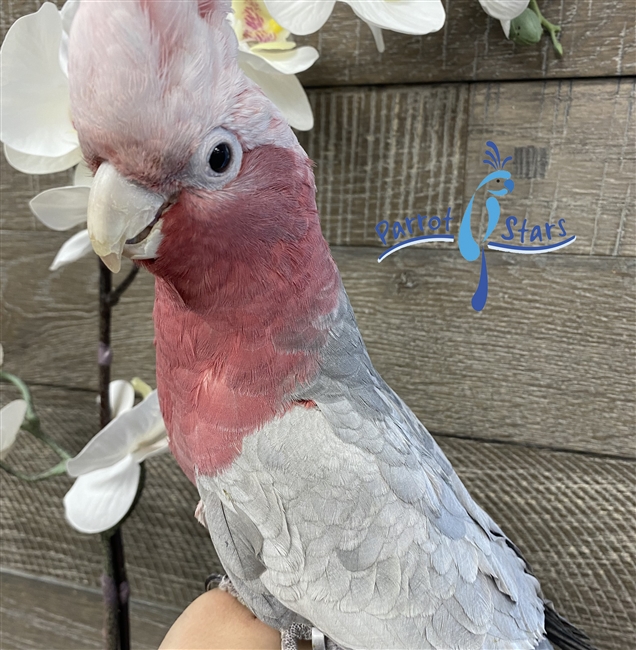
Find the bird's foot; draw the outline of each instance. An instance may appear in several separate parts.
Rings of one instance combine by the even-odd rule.
[[[281,650],[298,650],[297,640],[312,640],[312,627],[304,624],[294,623],[289,628],[281,630]]]
[[[311,640],[312,644],[312,650],[346,650],[331,640],[326,638],[324,634],[316,628],[305,624],[294,623],[289,628],[281,630],[281,650],[298,650],[298,641],[307,640]]]

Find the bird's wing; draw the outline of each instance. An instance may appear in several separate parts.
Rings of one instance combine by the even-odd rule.
[[[226,511],[237,514],[233,524],[247,538],[253,525],[262,541],[256,555],[265,568],[258,579],[285,607],[307,619],[342,646],[353,648],[503,648],[507,650],[535,648],[543,636],[543,606],[537,582],[499,528],[471,499],[440,449],[407,407],[375,373],[362,342],[343,289],[341,311],[331,326],[331,337],[319,377],[296,395],[300,399],[315,401],[318,409],[295,408],[244,440],[242,453],[228,470],[215,477],[197,477],[201,495],[219,495]]]

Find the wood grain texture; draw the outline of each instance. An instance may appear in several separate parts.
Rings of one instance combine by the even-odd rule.
[[[508,443],[496,444],[439,435],[438,441],[476,500],[487,509],[525,553],[547,594],[572,621],[584,627],[602,650],[624,650],[632,646],[636,613],[636,547],[633,534],[636,509],[634,461],[539,449]],[[197,498],[196,492],[169,455],[147,461],[148,482],[138,508],[124,526],[126,556],[133,598],[165,604],[182,609],[201,592],[204,578],[219,565],[206,532],[193,518]],[[92,587],[97,587],[102,561],[97,537],[75,534],[63,520],[62,497],[71,480],[61,478],[38,486],[25,485],[2,474],[0,478],[0,502],[2,561],[5,567]],[[65,389],[37,388],[36,395],[45,427],[72,449],[78,449],[92,432],[92,423],[96,421],[94,398],[90,392]],[[8,459],[24,468],[41,467],[43,462],[30,438],[24,435]],[[84,625],[94,630],[101,626],[101,616],[90,622],[81,595],[70,600],[65,608],[75,620],[68,633],[81,634]],[[40,603],[36,620],[47,620],[47,610],[53,618],[52,634],[59,634],[64,626],[53,604]],[[36,632],[17,631],[18,638],[32,639]],[[11,604],[13,613],[20,606]]]
[[[561,41],[564,51],[563,59],[557,57],[547,36],[537,46],[517,46],[505,38],[500,23],[485,14],[476,0],[445,0],[448,21],[441,32],[420,37],[384,31],[386,50],[382,55],[378,53],[368,26],[357,19],[349,7],[339,3],[327,24],[315,35],[296,39],[299,43],[315,45],[321,54],[318,62],[299,77],[308,86],[409,83],[427,82],[589,77],[630,75],[636,73],[636,54],[634,8],[632,0],[592,3],[587,0],[539,0],[545,18],[564,27]]]
[[[406,217],[445,215],[449,206],[452,210],[451,232],[456,235],[463,212],[480,180],[492,169],[482,163],[487,140],[494,140],[504,156],[514,156],[507,168],[515,181],[515,191],[501,201],[503,217],[491,240],[506,232],[505,217],[513,214],[533,225],[556,222],[563,217],[578,241],[561,252],[603,255],[636,255],[636,131],[634,115],[635,79],[471,84],[468,102],[466,86],[427,86],[322,90],[309,93],[317,122],[313,132],[300,135],[300,141],[316,164],[318,202],[325,236],[331,244],[382,245],[374,227],[382,220],[399,221],[406,232]],[[475,214],[484,213],[485,191],[476,197]]]
[[[636,387],[634,364],[634,277],[636,262],[633,258],[566,255],[522,256],[489,252],[490,292],[487,307],[478,315],[469,304],[478,282],[479,264],[465,262],[458,251],[404,250],[377,264],[378,248],[335,247],[333,251],[371,355],[379,371],[433,432],[518,441],[625,456],[636,454],[634,434]],[[3,338],[6,366],[34,383],[96,388],[96,260],[92,256],[54,273],[47,272],[45,262],[58,242],[34,238],[31,233],[8,231],[4,235],[14,254],[3,275]],[[140,376],[153,383],[154,370],[153,326],[151,316],[153,300],[152,278],[142,273],[115,311],[113,333],[114,360],[113,378]]]
[[[502,201],[502,222],[491,239],[502,241],[498,235],[505,232],[503,217],[516,214],[520,223],[526,218],[529,225],[541,225],[565,218],[568,234],[576,234],[578,240],[561,252],[589,255],[636,255],[636,121],[633,116],[636,94],[636,78],[570,82],[566,81],[501,84],[475,84],[471,89],[464,199],[466,203],[480,181],[492,169],[482,163],[487,140],[494,140],[504,156],[514,156],[507,168],[515,181],[515,190]],[[482,208],[481,235],[487,223],[487,212]]]
[[[80,588],[56,581],[39,579],[23,574],[0,571],[0,646],[4,650],[82,650],[103,648],[102,629],[103,608],[101,592],[93,589]],[[169,628],[180,613],[180,609],[132,600],[130,605],[131,619],[131,639],[134,650],[151,650],[158,647]]]
[[[444,85],[390,88],[338,89],[311,92],[310,97],[316,120],[314,131],[299,135],[300,141],[316,164],[317,201],[325,236],[331,244],[380,243],[374,229],[381,219],[399,219],[429,210],[446,210],[447,206],[461,205],[462,198],[468,109],[468,87],[463,85]]]

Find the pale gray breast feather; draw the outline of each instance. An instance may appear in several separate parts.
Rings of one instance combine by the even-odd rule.
[[[357,441],[335,433],[334,426],[320,410],[297,407],[244,440],[243,451],[230,468],[218,477],[197,477],[203,501],[219,498],[227,514],[226,521],[238,546],[252,549],[263,569],[258,578],[261,595],[254,597],[257,612],[262,593],[274,596],[289,611],[311,621],[339,644],[352,648],[503,648],[510,650],[535,647],[542,636],[543,614],[536,581],[523,571],[523,562],[506,546],[504,538],[492,538],[468,514],[453,490],[454,473],[435,465],[435,443],[413,446],[423,451],[421,457],[406,445],[402,430],[381,431],[387,420],[353,421],[360,429]],[[378,439],[394,436],[392,463],[382,461],[382,452],[372,451],[363,442],[367,436]],[[335,411],[349,417],[340,400],[333,402]],[[397,409],[393,398],[384,396],[379,399]],[[255,574],[247,567],[242,578],[249,580]],[[395,461],[402,456],[407,461],[401,466]]]

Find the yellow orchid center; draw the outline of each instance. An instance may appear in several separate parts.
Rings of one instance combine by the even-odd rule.
[[[234,28],[239,40],[248,44],[251,49],[292,49],[295,44],[287,39],[290,33],[276,22],[268,11],[263,0],[232,0],[232,7],[234,11]]]

